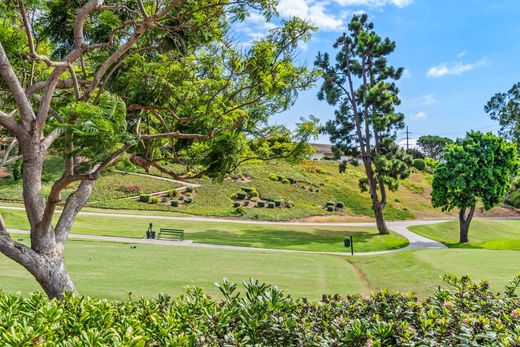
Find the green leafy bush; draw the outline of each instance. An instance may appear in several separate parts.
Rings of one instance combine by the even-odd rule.
[[[270,209],[277,207],[276,206],[275,202],[268,202],[267,204],[267,208],[271,208]]]
[[[327,205],[327,211],[332,212],[336,211],[335,210],[334,206],[333,205],[329,205],[328,207]]]
[[[233,204],[233,208],[234,206],[235,208],[241,206],[240,202],[234,202]]]
[[[255,188],[249,187],[243,187],[241,188],[244,192],[249,193],[254,189],[256,190]]]
[[[187,204],[191,204],[193,201],[194,200],[190,197],[186,197],[184,200],[184,203]]]
[[[287,201],[285,205],[286,208],[290,208],[289,209],[294,207],[294,203],[291,201]]]
[[[279,199],[275,200],[274,201],[276,207],[280,207],[283,203],[283,200]]]
[[[170,190],[167,192],[167,196],[170,197],[176,197],[178,195],[178,191],[176,190]]]
[[[273,173],[269,175],[269,179],[273,181],[279,181],[279,176]]]
[[[156,204],[160,202],[160,198],[153,196],[149,198],[149,203]]]
[[[344,202],[341,201],[337,201],[335,206],[338,208],[343,209],[345,206]]]
[[[266,206],[266,201],[262,200],[260,200],[257,202],[257,206],[262,208]]]
[[[179,205],[179,201],[177,200],[171,200],[170,203],[171,206],[174,207],[178,207]]]
[[[423,302],[412,294],[382,291],[364,295],[324,295],[319,302],[290,297],[277,287],[260,283],[252,279],[243,283],[243,289],[225,279],[218,287],[221,292],[221,298],[212,299],[199,288],[188,288],[185,294],[176,298],[165,295],[150,299],[115,301],[68,295],[62,300],[49,300],[42,294],[33,294],[27,297],[0,293],[0,311],[2,315],[0,326],[0,345],[5,346],[221,346],[474,346],[518,346],[520,339],[520,299],[514,291],[520,284],[520,277],[516,277],[501,295],[490,290],[487,282],[473,282],[467,277],[459,278],[445,277],[448,287],[439,288]]]
[[[426,169],[426,164],[424,160],[422,159],[414,159],[413,163],[413,167],[420,171],[425,171]]]
[[[194,188],[191,186],[187,186],[186,188],[186,192],[190,193],[194,192]]]
[[[244,192],[240,192],[236,193],[236,198],[239,200],[244,200],[247,196],[248,195]]]
[[[284,184],[291,184],[290,180],[289,179],[284,177],[283,179],[282,177],[281,183]]]
[[[335,206],[335,202],[331,201],[327,201],[325,204],[326,207],[332,206],[333,207]]]
[[[150,201],[150,195],[140,195],[139,199],[141,202],[145,202],[146,203]]]
[[[439,162],[436,160],[432,158],[427,157],[425,158],[424,159],[425,163],[429,168],[433,169],[437,166]]]
[[[253,197],[257,197],[259,196],[259,192],[255,189],[257,188],[253,188],[250,192],[250,195]]]

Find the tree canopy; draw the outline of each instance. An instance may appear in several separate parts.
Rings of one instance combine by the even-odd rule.
[[[438,207],[445,211],[449,211],[455,208],[460,208],[461,233],[460,242],[468,242],[468,229],[477,204],[481,203],[485,211],[490,209],[503,201],[510,187],[512,177],[517,173],[519,166],[516,146],[490,133],[484,134],[480,132],[471,132],[463,139],[457,140],[454,144],[447,146],[444,155],[444,162],[437,165],[434,173],[432,185],[432,203],[434,207]]]
[[[490,115],[491,119],[499,122],[500,127],[499,134],[520,146],[520,82],[513,85],[508,91],[495,94],[487,103],[484,108],[486,113]]]
[[[442,160],[445,147],[454,141],[450,139],[445,137],[431,135],[420,136],[417,141],[417,145],[427,158],[428,157],[440,161]]]

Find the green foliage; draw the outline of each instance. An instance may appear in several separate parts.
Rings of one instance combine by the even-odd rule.
[[[485,106],[485,112],[489,114],[492,120],[499,121],[500,129],[499,131],[500,135],[515,143],[517,147],[520,146],[520,82],[513,85],[507,92],[495,94],[488,102]]]
[[[281,199],[277,199],[275,200],[274,201],[276,207],[281,207],[284,201]]]
[[[413,167],[420,171],[425,171],[427,167],[425,160],[421,159],[414,159],[413,163]]]
[[[516,147],[503,139],[495,136],[490,133],[486,134],[479,132],[469,132],[466,137],[447,147],[444,156],[445,162],[437,165],[433,178],[432,203],[434,207],[439,207],[445,212],[457,207],[462,209],[475,206],[478,201],[482,202],[484,209],[488,210],[502,202],[510,187],[512,177],[517,173],[519,165]]]
[[[191,186],[187,186],[186,188],[186,192],[190,193],[194,192],[194,188]]]
[[[344,202],[340,201],[337,201],[335,205],[337,208],[342,209],[346,206],[345,205]]]
[[[149,202],[151,197],[149,196],[151,195],[140,195],[139,199],[141,202],[145,202],[145,203]]]
[[[240,192],[236,193],[236,198],[239,200],[244,200],[247,196],[248,195],[244,192]]]
[[[291,184],[291,181],[289,179],[284,177],[283,179],[282,177],[281,183],[286,184]]]
[[[459,345],[514,346],[520,338],[518,323],[518,277],[514,278],[501,295],[491,291],[487,282],[474,282],[468,277],[457,278],[445,275],[446,287],[440,287],[424,302],[411,294],[374,292],[369,295],[351,295],[344,297],[337,295],[323,295],[321,302],[313,302],[306,299],[295,299],[276,287],[250,279],[241,288],[225,279],[217,285],[222,297],[216,301],[197,288],[188,288],[185,294],[175,299],[165,295],[150,299],[112,301],[69,295],[62,301],[50,301],[40,294],[28,296],[0,294],[0,305],[8,312],[0,328],[0,342],[4,345],[30,345],[43,340],[47,345],[66,346],[109,345],[143,346],[150,341],[162,346],[185,345],[211,345],[318,346],[331,345],[360,346],[373,345],[386,346],[432,345],[447,346]]]
[[[432,158],[428,157],[427,156],[424,160],[428,168],[431,168],[433,170],[435,169],[439,162],[436,160]]]
[[[336,211],[335,210],[334,206],[333,205],[330,205],[326,206],[327,211],[332,212]]]
[[[184,197],[184,203],[187,204],[191,204],[193,201],[194,200],[190,197],[186,197],[185,199]]]
[[[156,204],[160,202],[160,198],[153,196],[150,197],[148,202],[152,204]]]
[[[279,181],[279,176],[273,173],[272,173],[269,175],[269,179],[273,181]]]
[[[176,197],[178,195],[178,191],[176,190],[170,190],[167,192],[167,196],[170,197]]]
[[[332,201],[327,201],[325,204],[326,207],[331,206],[335,206],[335,203]]]
[[[265,206],[267,202],[263,200],[259,200],[257,203],[257,206],[261,208],[265,207]]]
[[[275,202],[270,201],[270,202],[267,203],[267,208],[268,208],[272,209],[276,207],[276,206]]]
[[[419,137],[417,144],[426,157],[432,158],[438,161],[442,160],[445,147],[453,143],[451,139],[444,137],[429,135]]]
[[[179,201],[177,200],[171,200],[170,203],[171,206],[176,208],[177,207],[179,206]]]
[[[233,207],[236,207],[234,208],[241,206],[241,203],[237,201],[233,203]]]

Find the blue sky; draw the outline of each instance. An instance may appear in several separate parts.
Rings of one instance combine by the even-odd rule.
[[[494,93],[508,90],[520,78],[520,1],[516,0],[287,0],[279,0],[279,11],[284,18],[295,15],[309,20],[321,28],[302,50],[298,59],[311,66],[318,51],[333,53],[332,43],[344,30],[353,13],[360,11],[367,13],[375,25],[375,30],[382,36],[387,36],[398,44],[390,59],[392,65],[405,67],[405,76],[399,83],[402,102],[399,110],[406,115],[406,120],[413,137],[429,134],[441,135],[453,138],[463,136],[467,130],[497,131],[498,127],[483,110],[484,105]],[[312,114],[325,121],[333,117],[333,108],[316,99],[317,87],[301,94],[295,105],[288,111],[273,118],[273,123],[285,124],[291,127],[302,117]],[[270,27],[254,16],[242,24],[242,30],[252,38]],[[328,136],[321,136],[318,142],[328,143]]]

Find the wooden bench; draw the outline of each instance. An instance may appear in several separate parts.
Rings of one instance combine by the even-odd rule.
[[[163,235],[171,238],[179,238],[180,240],[184,240],[184,230],[179,229],[161,228],[158,235],[157,239],[161,239],[161,238]]]

